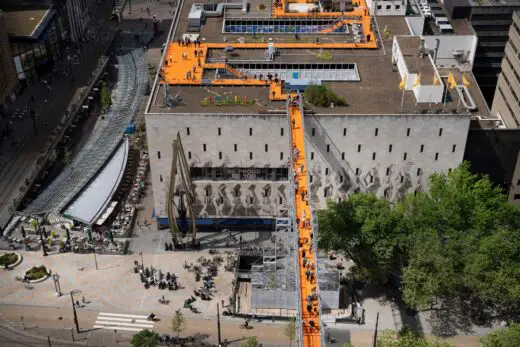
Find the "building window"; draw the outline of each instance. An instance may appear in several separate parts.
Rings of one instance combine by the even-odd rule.
[[[221,127],[218,127],[218,136],[221,136]]]
[[[237,152],[237,144],[234,144],[234,152]]]
[[[356,168],[355,173],[357,175],[359,175],[360,171],[360,169],[358,168]]]
[[[249,157],[251,161],[253,158],[253,152],[249,152]]]
[[[395,5],[395,9],[398,10],[399,10],[401,5]]]
[[[203,150],[205,153],[207,149],[206,144],[203,144]]]
[[[219,160],[222,160],[222,152],[219,152]]]
[[[161,159],[161,153],[162,152],[158,151],[157,152],[158,159]]]
[[[325,175],[328,175],[329,173],[329,169],[327,168],[325,168]]]
[[[281,136],[284,136],[284,128],[281,128],[280,132]]]
[[[192,155],[191,157],[191,151],[189,151],[188,154],[188,159],[191,159]]]
[[[341,159],[344,160],[345,158],[345,152],[342,152]]]
[[[439,156],[439,154],[437,151],[435,154],[435,161],[437,161]]]
[[[377,9],[380,10],[382,9],[382,5],[377,5]]]
[[[341,175],[340,174],[339,179],[340,183],[344,182],[343,181],[343,176]]]
[[[211,189],[207,188],[205,190],[205,196],[208,197],[210,196],[210,190]]]
[[[456,147],[455,143],[452,147],[452,152],[455,152],[456,151]]]
[[[315,159],[314,158],[314,152],[311,152],[311,160]]]
[[[390,167],[386,168],[386,176],[389,176],[390,172],[390,168],[388,168]]]
[[[386,10],[390,10],[391,9],[391,5],[386,5]]]
[[[283,152],[280,152],[280,160],[283,160]]]
[[[265,144],[265,152],[268,152],[268,144]]]
[[[282,197],[279,197],[279,205],[282,205],[283,201]]]
[[[376,158],[376,154],[374,151],[372,155],[372,160],[375,160]]]
[[[439,131],[438,135],[439,133],[439,137],[442,136],[443,130],[443,128],[440,128]]]
[[[421,172],[421,170],[419,167],[417,170],[417,176],[420,176]]]
[[[326,146],[327,153],[331,152],[330,151],[330,146],[328,143]]]
[[[221,194],[220,199],[220,203],[223,204],[224,202],[224,198]]]
[[[422,143],[420,147],[420,152],[422,153],[424,150],[424,146]]]
[[[347,134],[347,128],[344,128],[343,131],[343,136],[346,136]]]
[[[410,128],[407,128],[406,136],[408,136],[406,137],[410,136],[410,130],[411,132]]]
[[[375,136],[378,136],[378,128],[375,128]]]
[[[400,183],[403,183],[404,181],[404,176],[401,176],[400,179]]]
[[[325,198],[328,197],[329,193],[328,195],[329,187],[325,187],[324,190],[324,196]]]
[[[190,134],[190,128],[188,127],[187,126],[186,131],[187,136],[191,135]]]
[[[513,199],[516,200],[520,199],[520,194],[514,194],[514,195]]]
[[[404,152],[403,156],[403,160],[407,160],[407,152]]]
[[[357,152],[360,152],[361,150],[361,144],[358,144]]]
[[[370,183],[373,183],[374,179],[374,176],[372,175],[370,175]]]
[[[391,143],[388,148],[389,153],[393,152],[392,151],[393,146]]]
[[[312,128],[312,132],[311,130],[312,136],[315,136],[315,128]]]
[[[251,128],[249,128],[249,135],[252,136],[253,134],[253,129]]]
[[[159,179],[160,177],[160,182],[163,182],[163,177],[161,174],[160,176]]]
[[[311,174],[309,177],[309,180],[312,184],[313,180],[313,176]]]

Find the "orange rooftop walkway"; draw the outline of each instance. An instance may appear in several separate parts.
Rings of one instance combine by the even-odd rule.
[[[320,312],[318,300],[317,284],[316,261],[315,249],[313,249],[313,239],[311,221],[311,211],[308,202],[308,187],[307,166],[305,154],[304,132],[303,125],[303,115],[300,106],[302,101],[301,96],[293,93],[289,97],[290,102],[289,110],[290,120],[292,129],[291,134],[293,157],[293,161],[292,165],[295,176],[295,211],[298,225],[299,249],[298,255],[300,283],[302,315],[303,345],[306,347],[319,347],[321,342],[320,329]]]

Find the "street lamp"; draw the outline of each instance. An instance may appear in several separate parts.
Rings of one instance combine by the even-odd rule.
[[[61,289],[59,281],[59,277],[61,277],[56,273],[57,274],[53,274],[52,277],[54,282],[56,295],[58,297],[62,296]]]
[[[76,307],[74,302],[73,293],[71,290],[70,294],[72,303],[73,315],[74,321],[76,328],[76,330],[78,334],[80,333],[79,324],[77,316]]]
[[[46,249],[46,248],[43,237],[43,231],[37,219],[36,220],[36,221],[38,229],[40,235],[40,239],[43,253],[43,256],[48,256]]]

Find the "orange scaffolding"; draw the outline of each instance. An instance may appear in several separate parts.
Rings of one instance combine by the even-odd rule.
[[[292,166],[295,178],[294,197],[295,201],[296,215],[298,226],[299,247],[298,260],[299,264],[300,288],[302,315],[303,345],[306,347],[320,346],[321,337],[320,332],[321,328],[320,323],[320,313],[317,288],[317,259],[315,251],[313,248],[313,239],[311,221],[311,212],[308,201],[308,170],[306,162],[303,121],[303,115],[300,105],[302,101],[300,95],[291,92],[290,99],[289,113],[291,125],[291,139],[293,155],[293,161]]]

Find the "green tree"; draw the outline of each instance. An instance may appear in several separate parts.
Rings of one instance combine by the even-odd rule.
[[[183,330],[184,330],[185,326],[185,319],[183,314],[181,310],[177,309],[174,314],[171,325],[172,331],[177,334],[178,337]]]
[[[330,89],[323,85],[316,85],[312,84],[307,86],[304,92],[304,97],[306,101],[313,105],[321,107],[329,107],[333,102],[335,106],[347,105],[345,101],[342,97],[335,94]]]
[[[426,309],[450,299],[472,304],[472,314],[505,319],[512,318],[520,311],[520,270],[517,265],[520,261],[520,239],[517,235],[520,228],[520,208],[508,202],[507,196],[486,177],[472,174],[468,163],[463,163],[449,174],[435,174],[430,177],[429,192],[408,195],[393,204],[369,194],[353,194],[348,200],[337,203],[329,201],[326,209],[318,211],[318,220],[320,231],[319,244],[326,249],[332,249],[342,252],[356,264],[353,273],[357,279],[373,283],[383,283],[388,280],[390,274],[400,277],[402,294],[406,304],[417,309]]]
[[[284,329],[284,335],[287,336],[290,342],[290,346],[292,346],[292,341],[295,339],[296,335],[296,321],[293,317],[293,319],[290,319],[290,320]]]
[[[520,324],[513,323],[510,327],[502,329],[497,330],[480,339],[480,347],[501,347],[520,346]]]
[[[133,347],[154,347],[158,345],[159,343],[159,338],[160,338],[159,334],[153,331],[146,329],[135,334],[132,338],[131,342]]]
[[[246,341],[242,342],[240,346],[243,347],[259,347],[260,345],[260,344],[255,336],[251,337],[249,337]]]
[[[488,178],[470,174],[469,163],[465,163],[448,174],[435,174],[430,178],[430,192],[407,197],[402,203],[398,204],[403,216],[400,224],[407,229],[408,239],[408,259],[407,266],[403,268],[403,297],[408,305],[421,309],[429,307],[439,298],[460,297],[480,304],[477,310],[485,311],[490,310],[500,314],[510,315],[520,310],[520,272],[515,265],[520,261],[520,240],[515,235],[520,226],[519,209],[508,202],[502,190],[492,184]]]
[[[443,342],[438,340],[429,341],[422,337],[415,334],[409,329],[405,329],[405,330],[399,333],[395,331],[391,330],[384,330],[378,338],[376,346],[379,347],[452,347],[452,345]]]
[[[105,110],[109,108],[112,102],[111,99],[111,95],[106,83],[103,83],[101,91],[101,99],[102,105]]]
[[[398,270],[401,260],[402,248],[400,230],[398,226],[399,216],[391,207],[390,203],[384,199],[379,198],[372,194],[353,194],[349,199],[338,202],[327,201],[327,209],[318,211],[318,219],[320,234],[319,244],[322,248],[340,251],[355,262],[356,266],[353,270],[355,277],[359,280],[377,283],[386,282],[391,271]]]

